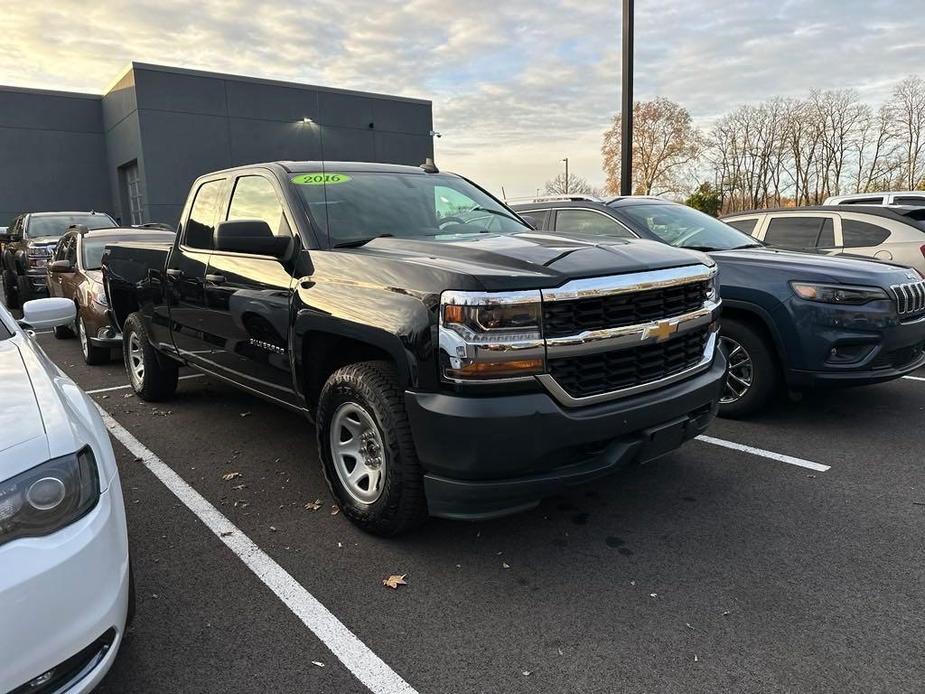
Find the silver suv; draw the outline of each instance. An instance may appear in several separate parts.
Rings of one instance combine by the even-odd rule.
[[[925,191],[884,191],[886,192],[852,194],[828,197],[824,200],[823,205],[880,205],[925,206]]]
[[[896,206],[888,207],[837,205],[761,210],[733,214],[722,218],[723,221],[773,247],[832,255],[860,255],[916,268],[925,276],[925,208]]]

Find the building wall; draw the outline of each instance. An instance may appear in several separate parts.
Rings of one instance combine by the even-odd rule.
[[[431,102],[403,99],[151,66],[134,65],[134,85],[142,141],[146,215],[150,221],[177,222],[190,183],[205,172],[234,166],[274,160],[350,160],[416,164],[433,155]]]
[[[277,160],[361,161],[416,164],[433,155],[431,102],[418,100],[134,63],[103,96],[0,87],[0,226],[21,212],[60,209],[94,209],[107,211],[124,223],[130,223],[125,175],[127,165],[138,163],[144,220],[176,224],[191,182],[202,173],[233,166]]]
[[[100,96],[75,94],[16,88],[0,87],[0,226],[6,226],[19,213],[34,210],[96,210],[110,212],[112,206],[107,177],[106,149],[102,120],[102,105]]]

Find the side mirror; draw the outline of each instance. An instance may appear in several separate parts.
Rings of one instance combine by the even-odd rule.
[[[71,262],[67,260],[56,260],[48,264],[48,271],[53,274],[70,273],[74,272],[75,268]]]
[[[536,218],[530,215],[521,214],[520,216],[522,220],[526,222],[532,229],[537,230],[538,228],[538,222]]]
[[[25,302],[22,307],[23,318],[19,322],[24,328],[36,330],[45,329],[68,325],[74,322],[76,317],[76,307],[72,300],[61,298],[43,298]]]
[[[221,251],[270,256],[279,258],[285,255],[291,242],[289,238],[275,236],[266,222],[262,220],[250,219],[240,219],[220,222],[214,231],[213,246],[214,251]]]

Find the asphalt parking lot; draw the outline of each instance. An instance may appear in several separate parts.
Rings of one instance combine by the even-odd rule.
[[[184,379],[173,402],[151,405],[132,396],[120,361],[87,368],[75,340],[58,341],[48,333],[36,337],[51,358],[97,401],[125,431],[213,506],[260,549],[235,552],[224,533],[214,532],[136,454],[115,442],[125,494],[138,598],[136,619],[100,691],[523,692],[921,692],[925,676],[925,455],[925,370],[891,384],[810,397],[751,422],[717,421],[709,433],[717,442],[695,441],[665,458],[554,499],[527,513],[479,525],[432,519],[421,531],[392,541],[367,536],[334,511],[316,459],[313,426],[300,417],[203,377]],[[343,631],[313,633],[288,605],[303,604],[285,585],[273,592],[239,555],[255,566],[277,565],[386,665],[366,671],[368,687],[326,645],[344,646]],[[381,584],[391,574],[407,574],[407,585],[392,591]],[[762,451],[735,450],[728,443],[749,445]]]

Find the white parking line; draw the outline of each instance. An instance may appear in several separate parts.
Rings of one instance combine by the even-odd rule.
[[[909,376],[905,376],[902,378],[915,381],[925,382],[925,378],[921,377]]]
[[[103,388],[85,391],[89,395],[131,388],[131,384],[127,384],[123,385]],[[197,373],[188,375],[180,376],[177,380],[183,380],[203,377],[206,375]]]
[[[807,460],[734,442],[703,435],[700,435],[695,438],[702,442],[762,457],[802,467],[821,472],[829,470],[830,466],[817,463]]]
[[[378,694],[417,694],[415,690],[383,661],[298,582],[217,509],[121,425],[104,408],[96,405],[110,433],[120,442],[213,532],[331,651],[368,689]]]

